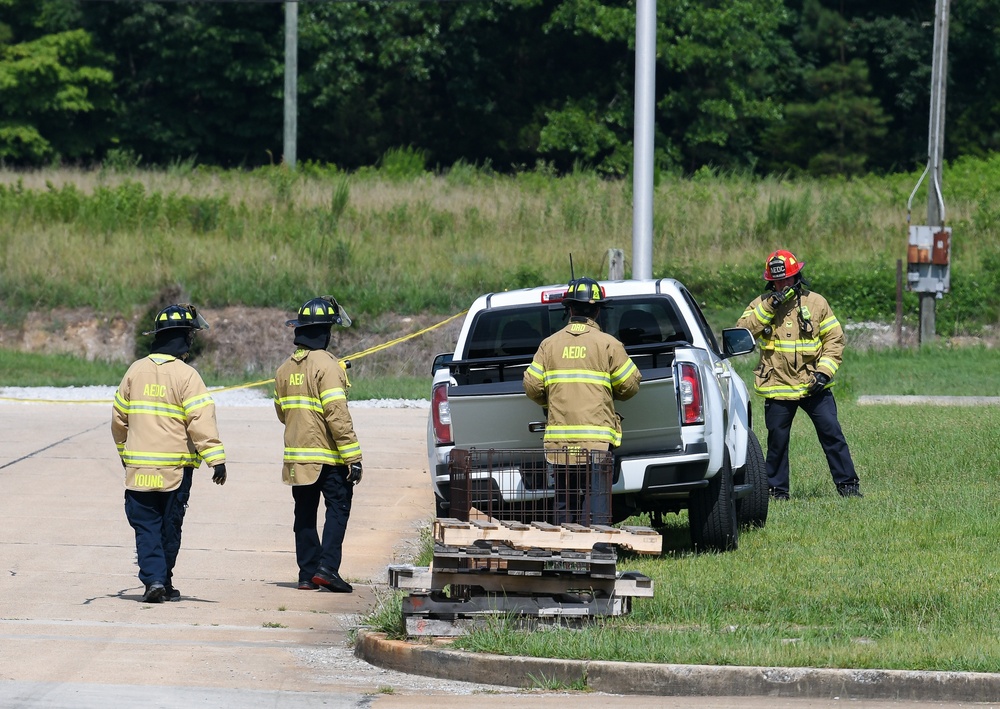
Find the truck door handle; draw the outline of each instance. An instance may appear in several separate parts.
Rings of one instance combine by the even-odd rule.
[[[546,422],[528,422],[528,428],[529,432],[535,433],[544,432],[546,427]]]
[[[723,365],[716,365],[716,372],[717,376],[721,379],[731,379],[731,370]]]

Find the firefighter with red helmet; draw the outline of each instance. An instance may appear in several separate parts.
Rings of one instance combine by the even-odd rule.
[[[614,400],[627,400],[637,393],[642,376],[619,340],[603,332],[597,322],[600,310],[609,304],[597,282],[589,278],[579,278],[570,282],[562,302],[569,315],[569,322],[564,328],[542,341],[523,377],[523,384],[527,397],[547,409],[544,446],[549,464],[566,466],[559,451],[607,451],[620,445],[622,438],[620,420],[615,411]],[[568,491],[562,489],[557,480],[573,478],[571,473],[557,474],[555,519],[557,523],[583,521],[569,518],[573,514],[584,512]],[[591,500],[596,505],[606,499],[610,491],[595,490]],[[591,509],[596,519],[604,518],[610,523],[610,509]]]
[[[173,585],[173,571],[180,547],[183,519],[189,501],[194,469],[204,462],[213,469],[213,482],[222,486],[227,478],[225,451],[219,437],[214,403],[199,373],[185,362],[196,331],[208,328],[208,324],[192,305],[169,305],[156,314],[152,331],[144,332],[154,336],[150,355],[134,362],[126,372],[115,394],[112,419],[112,434],[125,470],[125,514],[135,533],[139,577],[146,587],[141,601],[149,603],[180,600],[181,594]]]
[[[275,378],[275,405],[277,416],[284,426],[283,482],[291,487],[294,504],[294,531],[298,569],[298,590],[314,590],[321,588],[340,593],[352,593],[352,586],[340,576],[342,549],[353,500],[353,487],[362,480],[362,453],[347,404],[348,381],[344,366],[328,350],[333,325],[350,326],[351,320],[333,296],[322,296],[307,301],[286,325],[294,328],[295,352],[278,368]],[[321,540],[317,528],[318,507],[321,497],[325,500],[326,515]]]
[[[775,499],[788,499],[790,491],[788,451],[792,422],[798,409],[803,409],[813,422],[838,493],[844,497],[861,497],[858,477],[838,417],[836,404],[831,388],[842,361],[845,339],[843,329],[825,298],[809,289],[802,273],[805,263],[785,249],[770,253],[764,265],[763,279],[767,282],[766,292],[748,305],[737,324],[750,330],[756,336],[760,350],[760,360],[755,372],[755,391],[765,399],[764,408],[765,423],[768,431],[766,464],[771,496]]]

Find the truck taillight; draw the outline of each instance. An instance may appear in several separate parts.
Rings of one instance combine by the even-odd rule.
[[[453,437],[451,425],[451,415],[447,392],[448,388],[448,382],[443,382],[433,385],[431,401],[431,413],[436,445],[449,445],[453,443]]]
[[[704,423],[701,381],[697,370],[694,365],[687,363],[678,363],[679,398],[681,418],[681,423],[685,425]]]

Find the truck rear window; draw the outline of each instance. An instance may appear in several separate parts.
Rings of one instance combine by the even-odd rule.
[[[542,340],[566,326],[568,320],[564,308],[560,305],[531,304],[484,310],[477,315],[468,338],[465,359],[478,359],[502,357],[532,357]],[[690,341],[690,337],[671,299],[662,296],[646,295],[639,296],[615,297],[611,306],[602,310],[597,322],[603,330],[615,336],[628,348],[639,345]]]

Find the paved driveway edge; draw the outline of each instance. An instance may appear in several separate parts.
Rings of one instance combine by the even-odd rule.
[[[768,696],[789,698],[903,700],[960,702],[992,701],[1000,695],[1000,674],[985,673],[795,668],[683,665],[571,660],[485,655],[446,648],[436,644],[418,644],[387,639],[384,634],[363,630],[358,633],[355,655],[369,663],[387,669],[450,680],[526,688],[547,686],[557,683],[570,688],[585,686],[591,690],[611,694],[673,696]]]

